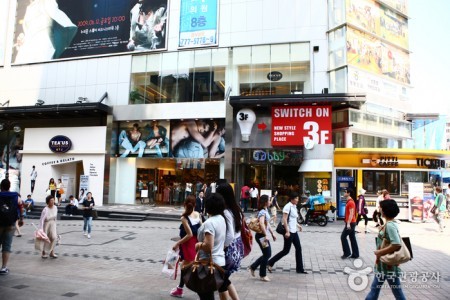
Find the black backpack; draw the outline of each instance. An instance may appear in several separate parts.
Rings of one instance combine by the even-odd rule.
[[[15,224],[15,223],[18,218],[18,194],[14,192],[0,192],[0,227],[10,226]]]

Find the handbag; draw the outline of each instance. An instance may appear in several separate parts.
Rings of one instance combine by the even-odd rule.
[[[283,219],[281,219],[276,228],[276,232],[280,234],[280,235],[284,235],[286,234],[286,230],[284,225],[283,224]],[[291,212],[290,210],[287,218],[287,222],[289,222],[290,212]]]
[[[244,250],[244,257],[248,256],[248,255],[251,251],[252,250],[253,238],[251,231],[248,226],[246,222],[244,217],[242,215],[241,239],[243,244]]]
[[[98,217],[98,215],[97,210],[93,209],[91,211],[91,215],[93,219],[97,219]]]
[[[65,192],[63,188],[60,188],[59,190],[59,194],[61,194],[61,195],[65,193],[63,192]]]
[[[411,260],[412,258],[412,253],[411,244],[408,236],[405,238],[401,238],[401,245],[400,249],[394,252],[387,254],[384,255],[380,257],[380,261],[385,264],[391,266],[397,266],[401,264],[405,263]],[[390,241],[388,239],[384,238],[380,248],[381,249],[388,247],[390,245]],[[405,240],[407,240],[407,243],[405,243]]]
[[[256,217],[252,217],[249,222],[248,224],[248,228],[249,228],[253,231],[257,233],[262,233],[262,230],[259,221],[260,220]]]
[[[213,292],[217,290],[221,287],[224,282],[225,273],[223,268],[214,263],[212,257],[212,252],[209,253],[209,259],[198,259],[199,252],[197,252],[194,261],[182,266],[181,273],[182,278],[186,286],[193,291],[200,294],[203,293],[209,293]]]

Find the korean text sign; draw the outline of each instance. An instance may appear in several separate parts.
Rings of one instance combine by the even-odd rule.
[[[331,144],[332,142],[331,134],[332,130],[332,110],[330,106],[285,106],[281,107],[272,107],[272,146],[295,146],[304,145],[309,139],[315,144]]]
[[[208,45],[217,45],[217,17],[218,13],[217,8],[217,0],[181,0],[180,17],[180,22],[179,47],[180,48],[196,47]]]

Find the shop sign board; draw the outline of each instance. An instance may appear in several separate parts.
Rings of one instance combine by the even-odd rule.
[[[209,46],[218,44],[217,38],[218,16],[218,0],[181,0],[180,9],[180,22],[179,41],[178,48],[187,48]]]
[[[52,152],[57,153],[64,153],[70,150],[72,146],[72,142],[71,141],[68,137],[62,135],[58,135],[50,139],[49,143],[49,147]]]
[[[168,14],[168,0],[135,0],[129,1],[117,0],[99,1],[85,0],[54,0],[40,1],[18,0],[16,15],[12,63],[20,64],[50,61],[58,59],[143,51],[155,51],[166,49]],[[40,26],[40,30],[36,30],[35,26]]]
[[[332,142],[331,134],[332,130],[332,111],[331,106],[284,106],[280,107],[272,107],[272,146],[304,146],[308,141],[312,141],[315,144],[331,144]]]

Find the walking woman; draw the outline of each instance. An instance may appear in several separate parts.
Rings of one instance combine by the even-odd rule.
[[[297,209],[297,205],[299,201],[299,196],[296,192],[292,192],[289,197],[290,201],[283,208],[283,223],[287,232],[284,236],[284,243],[283,250],[271,258],[268,263],[268,271],[272,273],[272,269],[276,262],[286,255],[290,252],[291,245],[293,244],[295,248],[296,266],[296,273],[308,274],[304,269],[302,257],[302,251],[299,237],[297,232],[302,230],[301,225],[297,223],[298,213]]]
[[[42,259],[48,258],[47,253],[50,253],[50,258],[57,258],[57,256],[54,252],[54,250],[57,240],[56,222],[57,218],[57,208],[54,204],[54,196],[50,195],[46,197],[46,203],[47,205],[42,211],[40,219],[40,224],[39,228],[45,232],[49,239],[51,243],[40,241],[40,248],[42,255]]]
[[[250,273],[254,277],[255,270],[260,266],[259,272],[260,280],[265,282],[269,282],[270,280],[266,275],[267,264],[269,259],[271,255],[271,246],[268,237],[269,233],[271,235],[274,241],[276,241],[276,237],[269,223],[270,217],[268,210],[269,202],[269,198],[267,195],[263,195],[260,197],[258,217],[260,228],[262,229],[262,233],[255,233],[255,239],[260,247],[262,252],[262,256],[257,259],[249,268]]]
[[[83,202],[82,201],[83,207],[83,214],[84,224],[83,229],[84,235],[85,237],[86,235],[89,240],[91,237],[91,231],[93,215],[92,216],[92,211],[95,205],[94,199],[91,192],[88,192]]]
[[[224,214],[226,221],[227,229],[225,243],[225,256],[227,273],[226,274],[226,280],[229,281],[230,275],[240,269],[241,262],[244,256],[244,246],[241,237],[241,231],[243,214],[235,198],[233,187],[229,183],[221,182],[216,188],[217,193],[223,196],[225,203],[225,209]],[[228,289],[229,297],[234,300],[239,300],[239,297],[233,284],[230,282]],[[228,299],[227,292],[219,295],[221,299]]]
[[[380,202],[380,211],[382,215],[386,220],[386,224],[380,228],[376,241],[377,245],[377,249],[374,253],[376,257],[375,270],[375,276],[369,294],[367,295],[366,300],[373,300],[378,299],[380,291],[386,279],[394,295],[395,299],[400,300],[406,299],[402,291],[400,278],[402,271],[398,266],[389,266],[382,262],[381,262],[380,258],[385,255],[398,251],[401,247],[401,238],[398,232],[398,224],[393,220],[399,213],[399,208],[395,200],[389,199]],[[380,249],[384,238],[389,241],[389,246],[382,249]]]
[[[54,178],[51,178],[49,181],[48,190],[50,190],[50,194],[54,199],[56,196],[56,184]]]
[[[270,209],[271,215],[270,222],[268,222],[274,226],[274,227],[277,226],[277,210],[280,210],[280,208],[277,201],[278,192],[277,190],[273,190],[273,195],[270,201]]]
[[[184,208],[185,210],[181,217],[180,234],[180,240],[175,243],[173,250],[180,248],[180,257],[183,264],[186,264],[194,260],[196,255],[195,246],[198,241],[197,236],[198,230],[202,223],[201,216],[197,211],[194,211],[196,200],[192,194],[186,197],[184,204]],[[181,275],[179,285],[171,290],[170,295],[174,297],[183,297],[184,282]]]
[[[357,198],[356,205],[356,209],[358,217],[357,218],[356,225],[357,227],[359,223],[362,218],[364,218],[365,224],[365,233],[369,233],[368,227],[368,221],[366,204],[365,197],[366,189],[365,191],[362,187],[359,191],[359,195]],[[355,232],[359,233],[359,230]]]
[[[60,206],[61,204],[61,199],[62,195],[64,192],[63,185],[61,179],[58,179],[58,182],[56,187],[56,191],[57,205]]]
[[[207,198],[205,205],[205,209],[209,217],[202,225],[199,229],[197,237],[199,241],[195,246],[196,251],[199,252],[199,259],[209,259],[210,252],[212,255],[213,262],[225,269],[225,255],[224,248],[226,233],[226,223],[224,214],[225,206],[225,202],[221,194],[213,193]],[[200,300],[214,300],[214,292],[199,294]],[[225,280],[223,284],[219,289],[219,293],[226,292],[230,283],[229,280]]]

